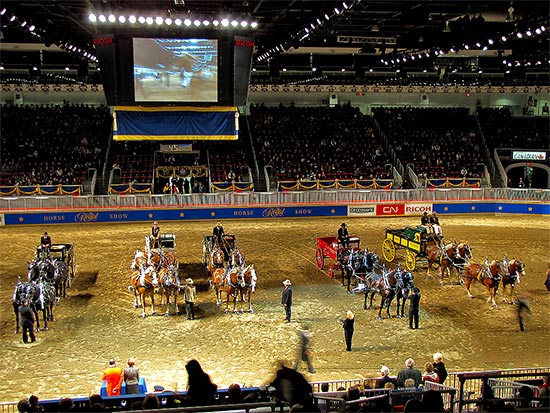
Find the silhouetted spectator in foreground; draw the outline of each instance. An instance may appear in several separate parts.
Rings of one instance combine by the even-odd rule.
[[[74,410],[74,403],[72,399],[70,398],[63,398],[59,400],[58,411],[61,412],[70,412]]]
[[[28,413],[29,411],[29,401],[26,399],[21,399],[17,404],[17,408],[18,412],[23,413]]]
[[[210,377],[202,368],[198,361],[193,359],[187,363],[185,367],[188,374],[188,382],[186,399],[187,399],[189,405],[207,405],[216,404],[215,396],[217,392],[217,385],[212,382]]]
[[[443,400],[441,393],[435,390],[429,390],[423,393],[422,399],[423,407],[425,412],[445,412]]]
[[[318,407],[314,405],[313,400],[312,387],[302,374],[293,369],[281,365],[281,368],[277,371],[275,380],[269,385],[275,389],[274,396],[283,401],[289,402],[290,406],[299,405],[306,409],[300,411],[316,412],[320,411]]]

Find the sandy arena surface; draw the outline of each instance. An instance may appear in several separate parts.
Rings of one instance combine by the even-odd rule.
[[[185,363],[195,357],[222,389],[235,381],[246,386],[265,384],[271,380],[279,361],[293,362],[298,344],[297,331],[304,322],[310,324],[313,333],[312,348],[315,374],[304,373],[312,381],[331,380],[377,376],[381,364],[387,364],[395,375],[407,357],[413,357],[420,367],[438,350],[444,354],[447,368],[451,371],[550,366],[550,294],[543,285],[548,264],[550,219],[538,216],[442,216],[441,220],[446,238],[470,242],[475,260],[482,263],[485,257],[502,259],[504,254],[525,261],[527,273],[516,290],[529,294],[532,310],[525,334],[519,333],[514,306],[502,303],[502,290],[497,297],[498,309],[487,304],[487,291],[477,281],[472,288],[476,298],[468,298],[465,287],[447,282],[441,287],[438,277],[427,277],[425,267],[415,271],[415,282],[422,290],[419,330],[409,330],[406,319],[396,318],[377,320],[377,310],[362,310],[363,295],[348,295],[337,279],[328,279],[326,270],[318,270],[315,261],[315,237],[334,236],[341,222],[335,218],[239,221],[224,221],[225,232],[236,234],[239,246],[257,269],[258,283],[253,299],[254,314],[225,314],[215,306],[214,293],[208,289],[208,278],[201,263],[203,235],[209,235],[215,222],[160,223],[162,232],[177,234],[176,255],[183,268],[183,277],[193,277],[198,287],[197,319],[190,321],[183,316],[141,318],[141,310],[133,308],[133,295],[128,292],[131,262],[136,249],[143,248],[143,240],[150,230],[150,223],[67,225],[43,227],[0,228],[0,352],[3,363],[0,384],[0,401],[16,401],[33,393],[42,399],[69,396],[87,395],[99,392],[100,378],[109,357],[115,357],[123,367],[128,357],[136,357],[137,365],[150,388],[157,384],[171,390],[184,390],[186,385]],[[16,331],[10,297],[18,276],[26,277],[27,265],[44,229],[50,233],[54,243],[73,243],[76,247],[77,276],[69,293],[54,310],[56,321],[50,323],[50,331],[39,331],[37,343],[24,345]],[[385,227],[398,228],[419,223],[420,217],[346,219],[350,232],[380,255]],[[280,299],[282,280],[292,280],[294,292],[293,323],[285,324]],[[357,320],[352,352],[346,352],[340,320],[348,308],[355,312]],[[160,305],[157,310],[161,315],[166,309]]]

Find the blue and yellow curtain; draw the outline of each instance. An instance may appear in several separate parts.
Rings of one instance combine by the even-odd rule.
[[[175,173],[178,178],[193,177],[204,177],[208,176],[208,167],[204,165],[194,165],[190,166],[185,166],[181,167],[177,166],[158,166],[155,171],[155,178],[167,178],[171,177]],[[183,167],[184,171],[185,169],[186,175],[181,175],[180,171]]]
[[[238,140],[238,115],[237,107],[151,107],[129,106],[115,106],[114,119],[113,140],[127,141],[150,140]]]
[[[254,186],[253,183],[247,182],[213,182],[211,185],[211,192],[250,192],[254,190]]]
[[[109,194],[116,194],[121,195],[141,193],[150,194],[152,193],[152,185],[148,183],[130,183],[128,184],[111,184],[109,187]]]
[[[14,186],[0,186],[0,196],[32,196],[34,195],[51,196],[70,195],[81,196],[82,185],[40,185],[22,186],[16,185]]]
[[[351,180],[326,180],[304,181],[282,181],[278,183],[279,191],[306,190],[317,190],[340,189],[391,189],[393,186],[393,180],[379,180],[375,179],[369,180],[360,180],[355,179]]]
[[[460,187],[465,188],[481,188],[481,178],[469,178],[471,179],[463,178],[441,178],[439,179],[427,179],[427,186],[430,188],[456,188]]]

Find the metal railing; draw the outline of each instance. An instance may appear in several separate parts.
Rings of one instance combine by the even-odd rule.
[[[550,202],[550,190],[536,189],[492,188],[464,188],[432,189],[421,188],[409,190],[342,190],[310,191],[221,193],[156,195],[144,194],[90,196],[40,196],[0,197],[0,211],[41,210],[117,209],[202,207],[209,206],[272,206],[290,204],[357,204],[421,202],[488,201],[519,202]]]

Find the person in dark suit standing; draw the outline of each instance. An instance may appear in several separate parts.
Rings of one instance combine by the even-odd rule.
[[[414,379],[414,387],[418,387],[422,381],[422,374],[419,370],[415,368],[415,363],[412,358],[408,358],[405,362],[405,368],[399,371],[397,378],[397,388],[404,388],[406,379]]]
[[[351,351],[352,343],[352,339],[354,331],[354,315],[352,311],[348,309],[347,313],[346,318],[342,320],[340,320],[342,324],[344,331],[346,346],[346,351]]]
[[[340,228],[338,230],[338,236],[337,238],[344,248],[348,248],[350,245],[350,236],[349,232],[345,223],[342,223]]]
[[[407,298],[410,302],[409,307],[409,329],[419,329],[419,304],[421,296],[419,287],[415,287],[412,292]]]
[[[281,303],[285,309],[285,319],[288,324],[291,320],[291,315],[292,297],[292,293],[291,282],[288,278],[287,280],[283,281],[284,288],[282,294],[282,298]]]
[[[22,340],[26,345],[30,336],[31,343],[37,340],[34,334],[34,315],[32,310],[29,306],[29,302],[25,299],[22,304],[19,306],[18,310],[20,314],[20,323],[22,330]]]

